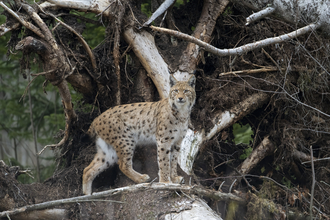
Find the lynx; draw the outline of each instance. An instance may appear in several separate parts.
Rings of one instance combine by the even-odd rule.
[[[137,183],[147,182],[150,178],[147,174],[141,174],[135,171],[132,166],[132,161],[133,155],[136,145],[141,145],[149,143],[156,143],[159,169],[159,182],[166,183],[181,183],[183,177],[177,175],[177,169],[178,157],[182,140],[185,137],[192,107],[194,105],[196,96],[195,91],[195,76],[191,76],[188,81],[178,81],[170,74],[170,83],[171,87],[169,97],[156,102],[150,102],[129,104],[112,107],[96,118],[92,123],[88,131],[89,135],[96,138],[97,153],[89,166],[84,169],[83,176],[83,193],[89,196],[92,192],[92,183],[95,177],[104,170],[116,163],[118,163],[121,171],[128,177]]]

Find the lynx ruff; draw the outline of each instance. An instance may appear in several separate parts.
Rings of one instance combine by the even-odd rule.
[[[150,102],[129,104],[112,107],[96,118],[92,123],[88,131],[89,135],[96,138],[97,153],[89,166],[84,169],[83,176],[83,193],[89,196],[92,192],[92,182],[97,175],[117,162],[121,171],[128,177],[137,183],[147,182],[150,178],[147,174],[141,174],[135,171],[132,166],[132,159],[135,148],[137,144],[157,143],[157,148],[159,171],[159,182],[166,183],[181,183],[183,177],[177,175],[177,169],[178,157],[182,140],[185,137],[192,107],[194,105],[196,96],[195,91],[195,84],[196,80],[194,75],[187,81],[178,81],[170,74],[170,82],[171,88],[169,93],[169,97],[156,102]]]

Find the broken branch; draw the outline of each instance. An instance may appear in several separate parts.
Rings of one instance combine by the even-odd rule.
[[[240,166],[238,170],[239,173],[242,174],[246,174],[250,172],[257,164],[267,156],[271,154],[275,149],[275,148],[274,144],[270,141],[268,136],[263,139],[263,140],[252,152],[244,161]]]
[[[271,14],[275,11],[275,8],[271,7],[268,7],[258,12],[254,13],[248,17],[246,18],[246,22],[245,26],[246,25],[252,24],[251,23],[261,19]]]

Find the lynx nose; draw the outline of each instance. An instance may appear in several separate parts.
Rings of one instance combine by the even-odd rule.
[[[185,100],[181,97],[179,97],[178,100],[178,102],[183,103],[184,101]]]

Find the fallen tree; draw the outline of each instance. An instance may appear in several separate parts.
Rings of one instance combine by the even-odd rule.
[[[190,35],[177,31],[150,25],[151,21],[146,22],[143,29],[137,30],[141,25],[137,23],[131,3],[124,1],[116,1],[109,4],[104,1],[84,1],[76,2],[52,0],[33,7],[19,1],[14,2],[17,6],[22,7],[24,13],[30,20],[9,8],[6,4],[0,2],[7,14],[8,22],[1,26],[1,34],[23,27],[31,30],[32,34],[15,43],[15,49],[23,51],[24,57],[33,52],[38,54],[43,63],[44,71],[35,76],[45,75],[45,79],[58,88],[62,98],[66,115],[66,129],[62,141],[50,147],[64,147],[62,152],[73,151],[67,148],[69,145],[70,133],[73,127],[77,128],[79,123],[71,102],[71,97],[67,85],[67,81],[88,99],[99,102],[100,108],[109,107],[109,101],[101,100],[100,96],[105,97],[110,96],[115,97],[113,103],[121,104],[123,95],[122,77],[126,74],[120,61],[130,48],[134,52],[130,55],[144,68],[147,75],[151,79],[157,90],[160,98],[167,97],[169,90],[169,74],[173,73],[176,78],[180,80],[186,79],[197,70],[200,71],[198,66],[205,62],[205,53],[209,52],[219,56],[229,56],[229,73],[238,76],[232,68],[239,56],[244,56],[247,52],[274,44],[280,44],[286,41],[301,46],[300,42],[294,39],[305,34],[314,33],[318,28],[328,34],[329,16],[326,9],[328,3],[321,1],[301,1],[296,3],[281,1],[277,1],[265,3],[243,1],[238,3],[261,12],[254,14],[247,18],[248,25],[254,21],[273,14],[279,15],[284,21],[293,22],[297,25],[291,32],[226,49],[220,49],[211,45],[212,40],[217,21],[230,2],[228,1],[204,0],[200,16],[194,26],[194,30]],[[190,175],[194,176],[193,168],[198,152],[202,153],[205,146],[224,130],[230,128],[233,124],[266,105],[270,104],[271,94],[286,94],[292,101],[315,111],[323,116],[328,117],[328,113],[301,102],[296,97],[294,93],[289,94],[279,80],[267,79],[266,84],[276,88],[271,91],[265,91],[260,87],[232,103],[230,107],[217,111],[208,117],[209,124],[206,128],[202,121],[195,129],[192,125],[181,146],[180,165],[183,171]],[[62,21],[58,19],[61,15],[55,15],[62,9],[68,10],[73,9],[97,14],[108,23],[108,30],[112,37],[107,47],[102,48],[112,59],[106,60],[112,64],[100,63],[100,54],[96,48],[92,51],[79,32]],[[263,139],[248,158],[238,168],[238,172],[242,175],[247,174],[254,168],[266,157],[274,154],[275,146],[270,139],[277,137],[272,130],[269,134],[265,134]],[[162,55],[150,30],[171,36],[189,42],[184,44],[175,64],[169,63],[169,58]],[[72,51],[70,46],[55,38],[48,27],[46,22],[56,22],[54,29],[60,24],[79,40],[77,44],[82,45],[83,51]],[[265,71],[259,70],[250,73],[262,73],[276,70],[286,77],[290,69],[289,63],[284,68],[268,54],[264,52],[276,67],[263,67]],[[307,155],[296,147],[293,151],[296,159],[302,158]],[[75,56],[78,52],[82,54],[87,54],[88,64],[83,64],[82,59]],[[124,39],[126,46],[126,51],[119,51]],[[323,65],[318,66],[328,75],[327,68]],[[243,80],[247,88],[253,90],[249,82]],[[146,76],[142,72],[139,76],[141,81]],[[207,77],[201,74],[200,80],[206,80]],[[8,214],[16,212],[3,212],[2,216]],[[311,5],[317,10],[310,10]],[[297,84],[299,79],[293,83]]]

